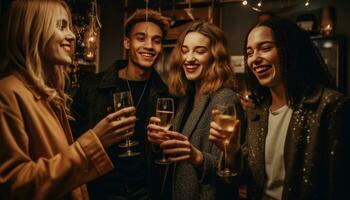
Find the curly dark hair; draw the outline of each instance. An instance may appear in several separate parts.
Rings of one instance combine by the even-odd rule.
[[[131,32],[134,25],[140,22],[144,22],[146,21],[146,17],[147,15],[147,20],[154,23],[159,26],[162,31],[163,37],[164,38],[167,34],[168,30],[170,26],[170,18],[163,16],[159,12],[152,10],[148,10],[148,12],[144,9],[138,9],[127,19],[124,25],[124,33],[126,37],[129,37]]]
[[[308,96],[313,92],[315,88],[321,85],[325,87],[335,88],[327,67],[321,55],[318,50],[314,45],[307,32],[298,27],[294,22],[278,17],[272,17],[272,18],[259,22],[252,27],[248,32],[245,39],[244,53],[245,67],[248,67],[247,62],[246,47],[249,33],[256,27],[265,26],[272,30],[280,62],[282,80],[288,97],[288,103],[293,109],[304,97]],[[258,103],[270,104],[271,100],[271,96],[269,88],[261,86],[253,73],[249,69],[247,77],[248,86],[253,93]]]

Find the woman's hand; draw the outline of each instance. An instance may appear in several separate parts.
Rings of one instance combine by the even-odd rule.
[[[201,167],[203,164],[203,154],[196,148],[190,143],[187,137],[179,133],[172,131],[167,131],[165,134],[168,139],[160,144],[160,147],[163,148],[163,153],[167,155],[168,155],[168,159],[172,162],[188,161],[193,165],[196,167]]]
[[[222,129],[222,127],[214,121],[213,120],[210,124],[211,127],[209,133],[209,140],[213,142],[217,147],[223,151],[224,151],[224,144],[226,141],[228,153],[229,152],[236,152],[238,151],[240,147],[239,134],[239,130],[240,120],[236,120],[235,119],[233,132],[228,132]],[[214,120],[216,116],[217,114],[218,116],[218,111],[213,109],[212,114]]]
[[[133,133],[136,120],[136,117],[134,116],[135,112],[135,108],[133,107],[127,107],[115,112],[108,115],[99,122],[98,123],[93,129],[93,130],[97,136],[100,140],[102,144],[106,149],[115,143],[119,142],[131,136]]]
[[[155,117],[151,117],[149,121],[149,123],[147,127],[147,137],[148,141],[154,144],[158,144],[158,145],[167,139],[165,136],[165,132],[167,132],[163,128],[159,126],[160,120],[159,118]]]

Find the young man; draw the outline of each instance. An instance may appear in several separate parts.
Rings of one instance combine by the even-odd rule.
[[[162,42],[166,34],[169,27],[169,20],[157,12],[149,10],[146,22],[146,10],[137,10],[126,22],[124,27],[125,29],[124,47],[128,52],[128,60],[119,60],[105,71],[85,79],[81,84],[73,100],[72,111],[76,121],[72,123],[75,134],[88,129],[107,113],[114,111],[113,100],[113,94],[122,91],[130,91],[132,95],[137,119],[132,140],[137,141],[139,144],[132,146],[132,151],[140,153],[138,155],[130,157],[121,157],[119,156],[127,150],[116,145],[107,150],[110,157],[115,167],[113,171],[91,183],[88,186],[89,192],[92,199],[158,199],[155,195],[159,194],[160,182],[158,178],[160,171],[153,163],[153,159],[151,155],[151,150],[146,141],[146,127],[150,116],[154,115],[157,97],[168,95],[167,87],[153,68],[162,52]]]

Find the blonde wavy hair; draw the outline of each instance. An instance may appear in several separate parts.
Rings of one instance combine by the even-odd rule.
[[[183,44],[185,38],[188,33],[193,32],[197,32],[202,34],[210,39],[210,51],[212,63],[204,72],[203,80],[201,82],[201,87],[199,92],[202,94],[217,91],[219,88],[224,87],[234,89],[235,85],[235,81],[233,68],[231,67],[228,47],[227,46],[227,41],[225,37],[224,33],[221,29],[214,25],[208,22],[201,22],[195,22],[182,33],[179,38],[178,41],[171,54],[169,77],[168,81],[169,91],[172,95],[179,96],[184,96],[192,89],[193,85],[186,77],[183,68],[184,59],[181,52],[181,48]]]
[[[64,91],[66,74],[65,69],[66,66],[43,66],[43,60],[45,53],[45,49],[49,41],[54,34],[55,29],[57,25],[57,20],[61,17],[63,12],[66,11],[71,23],[71,15],[68,5],[62,0],[14,0],[11,4],[4,19],[3,24],[1,40],[0,57],[0,73],[11,73],[15,72],[19,74],[21,79],[31,88],[47,99],[51,103],[56,106],[63,105],[68,112],[67,103],[69,97]]]

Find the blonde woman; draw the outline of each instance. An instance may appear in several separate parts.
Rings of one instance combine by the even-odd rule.
[[[116,121],[121,115],[133,113],[135,108],[128,108],[109,115],[103,119],[92,129],[83,134],[74,143],[67,118],[67,104],[68,97],[64,92],[64,67],[72,62],[72,56],[74,49],[75,37],[71,30],[71,18],[69,9],[64,1],[34,0],[16,0],[11,3],[2,28],[0,59],[0,139],[0,199],[46,199],[50,198],[67,199],[88,199],[85,183],[100,176],[113,169],[113,165],[104,150],[113,144],[127,137],[133,133],[125,134],[126,130],[131,130],[136,120],[134,116]]]
[[[177,44],[172,53],[172,60],[170,64],[169,81],[169,90],[172,95],[179,97],[179,103],[175,118],[173,125],[173,131],[169,131],[164,135],[169,139],[165,140],[159,132],[163,129],[156,125],[159,119],[155,117],[150,118],[150,124],[148,128],[148,137],[149,141],[159,145],[169,157],[169,160],[175,163],[169,171],[168,175],[172,178],[171,183],[172,187],[171,195],[173,199],[213,199],[232,198],[233,192],[233,188],[225,190],[224,185],[219,183],[215,168],[217,163],[220,152],[219,149],[208,140],[209,129],[212,118],[212,111],[215,105],[234,102],[238,111],[237,117],[242,119],[243,113],[238,95],[230,88],[234,88],[234,72],[230,65],[229,54],[225,37],[223,31],[214,25],[207,22],[196,22],[187,29],[179,38]]]

